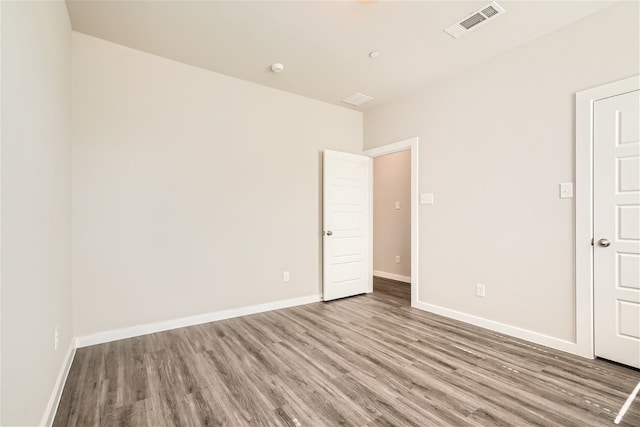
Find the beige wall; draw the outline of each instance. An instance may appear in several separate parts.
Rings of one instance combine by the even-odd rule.
[[[70,81],[71,71],[70,44],[71,30],[64,2],[8,2],[2,1],[2,88],[1,173],[1,306],[2,342],[0,375],[2,395],[0,425],[38,425],[41,421],[73,336],[71,317],[70,176]],[[54,350],[54,328],[59,327],[60,338],[58,350]]]
[[[572,25],[389,105],[365,114],[365,149],[416,136],[420,138],[419,192],[435,192],[435,205],[421,205],[419,219],[420,281],[418,297],[420,301],[572,342],[575,337],[574,228],[574,199],[559,199],[558,183],[574,181],[574,93],[636,74],[640,71],[638,2],[627,2],[615,5]],[[475,283],[486,284],[486,299],[475,297]]]
[[[411,176],[411,150],[406,150],[374,158],[374,232],[373,255],[374,271],[411,278],[411,208],[410,204]],[[396,263],[396,256],[400,256],[400,264]],[[400,209],[396,209],[396,202],[400,202]]]
[[[320,294],[320,203],[321,153],[324,148],[360,153],[362,145],[362,114],[171,61],[74,32],[73,41],[73,245],[74,320],[78,336],[125,327],[312,295]],[[291,282],[282,282],[284,270],[290,271]]]

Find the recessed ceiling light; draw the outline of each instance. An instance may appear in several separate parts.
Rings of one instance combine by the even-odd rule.
[[[369,57],[371,58],[375,58],[374,59],[379,57],[380,56],[380,52],[378,51],[372,51],[369,53]]]

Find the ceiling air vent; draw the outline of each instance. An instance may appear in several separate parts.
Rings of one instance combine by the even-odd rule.
[[[372,97],[360,93],[356,93],[342,100],[342,102],[355,106],[359,106],[373,99]]]
[[[447,27],[444,31],[453,37],[458,38],[480,25],[495,17],[504,13],[505,11],[502,7],[495,2],[493,2],[464,18],[448,28]]]

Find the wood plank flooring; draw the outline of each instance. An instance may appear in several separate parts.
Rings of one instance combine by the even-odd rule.
[[[410,308],[410,286],[376,277],[373,294],[303,306],[184,328],[78,349],[55,417],[54,426],[335,426],[340,425],[363,426],[611,426],[618,410],[640,379],[640,372],[600,360],[587,360]],[[633,404],[620,425],[640,427],[640,397]]]

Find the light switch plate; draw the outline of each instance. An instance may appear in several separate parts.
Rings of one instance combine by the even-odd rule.
[[[395,204],[395,209],[398,210],[399,210],[401,206],[400,201],[396,201]]]
[[[573,196],[573,183],[561,183],[560,186],[560,198],[572,198]]]
[[[420,196],[420,204],[434,204],[434,194],[432,193],[421,193]]]

